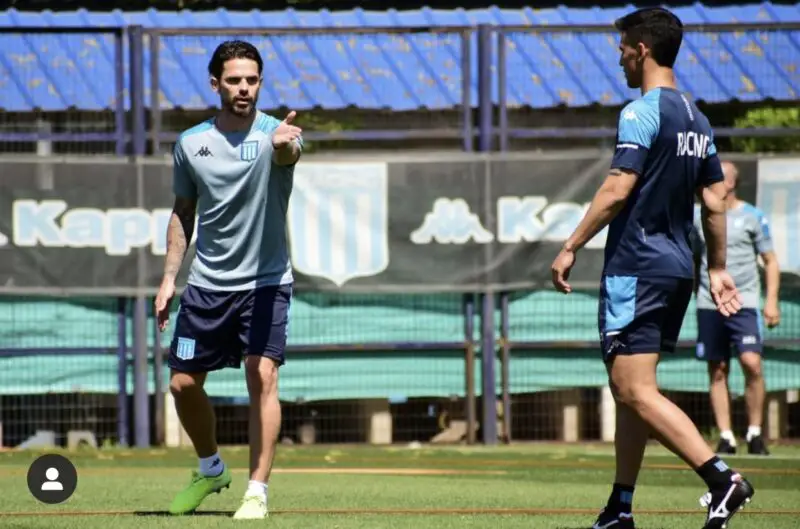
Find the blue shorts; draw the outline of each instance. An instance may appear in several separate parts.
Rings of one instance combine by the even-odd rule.
[[[698,338],[696,352],[697,358],[705,361],[718,362],[730,360],[732,347],[739,354],[746,352],[762,353],[763,349],[761,320],[759,312],[752,308],[744,308],[727,318],[714,309],[697,309]]]
[[[188,285],[181,296],[168,363],[169,368],[182,372],[207,372],[228,367],[239,368],[244,355],[257,355],[271,358],[280,366],[284,364],[289,312],[292,293],[292,284],[276,286],[264,286],[256,289],[237,292],[219,292]]]
[[[614,355],[621,354],[625,355],[647,353],[674,352],[685,315],[693,293],[693,279],[620,276],[603,276],[601,281],[598,320],[602,352],[604,361],[609,361]]]

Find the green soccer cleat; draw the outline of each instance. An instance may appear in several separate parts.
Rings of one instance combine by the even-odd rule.
[[[174,515],[191,513],[196,510],[203,500],[209,495],[214,492],[219,493],[224,488],[229,488],[232,478],[229,470],[226,465],[223,471],[219,476],[208,477],[202,476],[197,470],[193,470],[190,484],[175,497],[170,506],[169,512]]]

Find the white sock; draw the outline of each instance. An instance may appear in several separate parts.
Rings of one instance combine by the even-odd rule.
[[[202,476],[218,476],[224,469],[224,463],[218,452],[209,457],[199,459],[199,471]]]
[[[261,496],[265,501],[267,494],[268,488],[268,484],[253,480],[248,481],[248,487],[245,494],[247,496]]]
[[[753,438],[761,435],[761,427],[759,426],[755,426],[751,425],[748,429],[746,437],[747,442],[750,442]]]
[[[726,430],[721,432],[720,437],[723,439],[728,441],[730,445],[735,447],[736,445],[736,440],[734,435],[732,431],[730,430]]]

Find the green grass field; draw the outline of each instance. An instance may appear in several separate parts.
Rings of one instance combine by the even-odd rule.
[[[607,497],[613,474],[612,446],[604,445],[569,445],[537,444],[495,448],[477,447],[430,448],[318,447],[280,447],[270,488],[270,518],[265,521],[234,522],[231,517],[247,484],[247,449],[223,447],[222,454],[235,473],[231,488],[207,499],[196,515],[175,518],[164,514],[173,496],[188,480],[190,470],[197,462],[188,450],[120,450],[65,452],[78,469],[78,489],[68,501],[55,507],[40,503],[26,489],[27,468],[40,452],[0,452],[0,527],[7,529],[38,528],[111,529],[146,528],[199,528],[267,525],[277,528],[460,528],[587,529]],[[635,498],[636,525],[642,529],[701,528],[704,513],[697,500],[704,491],[703,483],[676,458],[655,445],[650,448]],[[800,447],[775,447],[772,458],[736,456],[728,460],[747,475],[757,488],[754,500],[731,524],[730,528],[785,529],[800,527]]]

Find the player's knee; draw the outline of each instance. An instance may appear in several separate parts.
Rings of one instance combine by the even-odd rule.
[[[743,372],[746,378],[751,379],[760,379],[763,375],[762,365],[760,357],[754,353],[742,355],[741,362]]]
[[[253,394],[271,394],[277,392],[277,388],[278,366],[272,359],[264,357],[250,356],[245,360],[245,368],[248,387]]]
[[[653,392],[653,388],[644,383],[638,382],[625,381],[623,382],[614,384],[613,392],[617,401],[631,408],[636,409],[640,408],[647,400],[648,396]]]
[[[728,364],[725,362],[713,362],[709,364],[709,372],[710,378],[712,383],[722,383],[727,381],[729,370]]]
[[[177,399],[182,397],[182,396],[202,389],[204,375],[200,375],[185,373],[173,373],[171,377],[169,386],[171,394]]]

